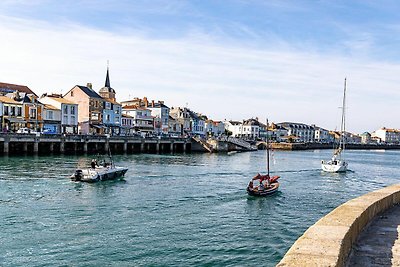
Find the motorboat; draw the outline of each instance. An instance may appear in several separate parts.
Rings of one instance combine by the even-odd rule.
[[[96,160],[92,160],[91,166],[86,168],[80,168],[76,169],[73,175],[71,175],[71,180],[75,181],[92,183],[100,181],[113,180],[119,179],[123,177],[128,170],[128,168],[122,167],[118,167],[114,165],[113,161],[109,162],[105,162],[99,165]]]

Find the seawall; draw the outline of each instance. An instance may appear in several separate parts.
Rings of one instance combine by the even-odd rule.
[[[277,266],[281,267],[286,266],[336,266],[340,267],[344,266],[352,247],[358,236],[363,229],[375,216],[400,202],[400,184],[396,184],[364,195],[349,201],[341,205],[322,218],[307,230],[292,246]]]
[[[331,144],[308,143],[307,143],[271,143],[271,147],[274,149],[279,150],[302,150],[323,149],[332,149],[333,151],[333,145]],[[400,149],[400,144],[395,144],[391,145],[387,144],[347,144],[345,149],[358,149],[362,150],[367,149],[365,150],[376,149]]]

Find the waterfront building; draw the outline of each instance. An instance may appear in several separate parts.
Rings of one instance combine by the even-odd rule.
[[[154,132],[154,127],[156,122],[159,128],[161,127],[161,123],[159,120],[155,121],[153,116],[151,110],[144,107],[140,107],[136,105],[127,105],[122,107],[122,113],[131,117],[132,119],[132,124],[133,132],[138,133],[150,134]]]
[[[364,144],[368,144],[372,142],[371,134],[367,132],[363,132],[365,133],[360,134],[361,139],[361,143]]]
[[[392,129],[384,127],[381,128],[377,130],[372,133],[372,137],[376,137],[380,138],[381,141],[387,143],[400,143],[400,130],[398,129]]]
[[[22,122],[18,120],[13,119],[20,127],[16,128],[14,123],[14,130],[18,130],[21,126],[32,130],[37,132],[41,132],[43,128],[43,103],[39,102],[36,95],[34,94],[21,93],[18,91],[14,91],[16,92],[6,94],[6,97],[12,98],[13,100],[22,104]],[[8,114],[15,114],[15,112],[19,113],[18,107],[11,106]]]
[[[49,104],[44,104],[43,127],[43,132],[51,134],[57,134],[61,132],[61,110],[58,108]]]
[[[151,116],[155,117],[154,118],[154,132],[158,134],[163,133],[168,133],[169,127],[168,121],[169,119],[169,111],[170,111],[169,107],[164,104],[164,101],[160,101],[156,102],[153,99],[150,103],[147,98],[147,97],[142,98],[144,99],[136,98],[135,98],[131,100],[125,101],[121,101],[122,107],[127,106],[134,106],[141,107],[151,110]]]
[[[235,137],[250,140],[255,140],[259,138],[260,136],[260,124],[257,119],[256,119],[250,118],[252,119],[244,120],[243,122],[233,121],[225,121],[225,128],[232,133],[232,136]]]
[[[67,99],[63,98],[61,94],[45,94],[41,96],[40,100],[42,103],[51,105],[55,107],[61,111],[61,124],[60,128],[58,132],[61,133],[68,133],[66,134],[78,133],[78,105]]]
[[[207,119],[207,117],[205,116],[192,111],[193,110],[188,109],[189,119],[190,117],[191,129],[191,134],[196,136],[205,137],[206,133],[205,128],[205,122]]]
[[[240,137],[242,133],[242,131],[243,123],[238,121],[228,120],[230,121],[226,120],[225,119],[224,124],[225,128],[228,133],[228,135],[230,135],[234,137]]]
[[[0,96],[0,103],[1,111],[0,109],[1,117],[1,128],[3,132],[15,132],[20,128],[25,127],[25,123],[23,115],[22,116],[23,105],[22,103],[11,98],[4,96]]]
[[[206,133],[210,136],[220,136],[224,134],[225,132],[225,127],[223,122],[221,121],[214,121],[209,119],[205,121],[205,125]]]
[[[169,135],[173,137],[177,137],[182,135],[182,128],[183,126],[177,119],[173,118],[170,114],[169,121]]]
[[[119,135],[122,122],[122,116],[121,118],[122,109],[122,105],[112,99],[108,98],[104,99],[103,118],[103,124],[105,128],[104,134],[105,133],[111,135]]]
[[[181,134],[191,134],[192,131],[190,114],[189,113],[189,109],[185,107],[184,108],[176,107],[172,107],[170,110],[170,115],[182,125],[182,130]]]
[[[103,114],[104,104],[104,99],[96,92],[92,88],[92,84],[88,82],[87,86],[76,85],[65,94],[63,98],[68,100],[74,103],[78,104],[78,125],[79,133],[86,134],[104,134]]]
[[[12,131],[16,131],[20,128],[25,127],[33,130],[40,131],[43,126],[43,121],[42,117],[43,109],[43,104],[37,101],[37,96],[28,86],[5,83],[0,83],[0,96],[7,97],[2,99],[3,105],[3,114],[1,123],[3,130]]]
[[[134,130],[133,126],[134,122],[134,118],[132,116],[122,113],[121,115],[122,119],[121,126],[121,135],[132,135],[134,134]]]
[[[283,122],[281,123],[277,123],[277,125],[279,125],[286,129],[288,132],[288,136],[294,136],[298,137],[298,141],[303,142],[312,142],[314,141],[315,131],[313,127],[309,125],[302,123],[287,122]]]
[[[269,126],[269,131],[271,134],[271,140],[273,140],[277,142],[280,142],[287,141],[288,137],[288,130],[282,126],[274,123],[271,123],[270,128]]]
[[[325,143],[329,143],[333,141],[330,134],[329,135],[329,130],[327,130],[323,128],[319,127],[315,125],[311,125],[314,129],[314,141],[316,142]]]

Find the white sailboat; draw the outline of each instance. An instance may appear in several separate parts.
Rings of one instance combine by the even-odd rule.
[[[328,172],[345,172],[347,171],[348,163],[344,160],[345,140],[345,115],[346,93],[347,81],[345,77],[344,86],[344,90],[342,108],[341,127],[340,134],[339,145],[335,150],[331,160],[327,161],[322,160],[321,165],[322,170]]]

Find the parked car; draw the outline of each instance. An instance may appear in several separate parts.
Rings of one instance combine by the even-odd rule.
[[[32,129],[24,127],[19,129],[18,128],[17,133],[32,134],[36,134],[37,132]]]

